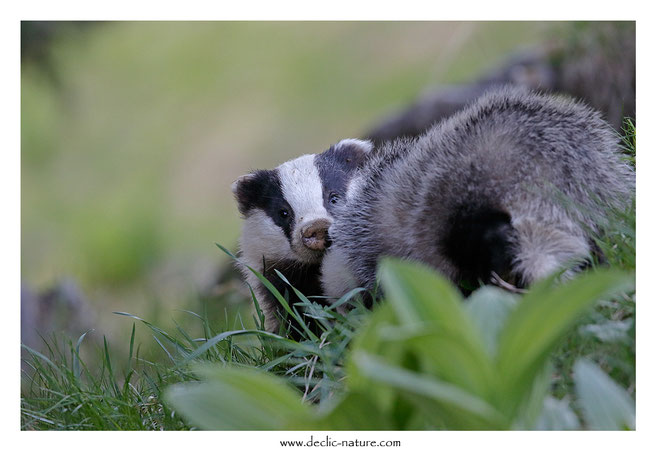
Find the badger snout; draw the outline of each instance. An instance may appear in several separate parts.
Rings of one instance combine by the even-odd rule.
[[[303,245],[310,250],[319,251],[324,250],[330,246],[330,240],[328,234],[328,229],[331,223],[328,219],[317,219],[305,225],[301,228],[301,236]]]

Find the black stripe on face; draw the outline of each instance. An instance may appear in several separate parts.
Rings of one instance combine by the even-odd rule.
[[[355,144],[343,144],[337,147],[333,145],[327,150],[315,156],[314,163],[317,168],[322,184],[323,198],[324,206],[329,213],[344,200],[346,193],[348,183],[356,171],[362,166],[368,154],[362,148]]]
[[[237,200],[240,213],[246,216],[252,209],[259,209],[265,212],[272,220],[276,225],[280,227],[290,242],[291,240],[292,226],[294,223],[294,212],[284,197],[279,173],[277,169],[272,170],[259,170],[239,180],[235,192],[235,196]]]

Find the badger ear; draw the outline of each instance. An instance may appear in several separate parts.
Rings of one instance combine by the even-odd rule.
[[[241,176],[231,184],[231,190],[233,194],[237,197],[241,185],[246,183],[247,185],[249,180],[253,180],[254,176],[255,178],[255,173],[249,173]]]
[[[240,177],[231,184],[231,190],[237,202],[240,213],[244,214],[253,207],[255,200],[255,196],[258,192],[257,173],[249,173]]]
[[[333,154],[337,156],[338,160],[348,172],[361,168],[368,158],[374,147],[373,143],[367,140],[353,139],[343,139],[329,150],[329,152],[333,150]]]
[[[374,148],[373,143],[369,140],[365,140],[350,138],[344,139],[337,143],[336,148],[347,147],[360,152],[364,154],[369,154]]]

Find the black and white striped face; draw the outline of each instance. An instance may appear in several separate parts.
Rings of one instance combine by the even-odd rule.
[[[325,251],[330,245],[328,229],[332,222],[331,212],[344,200],[349,182],[365,159],[372,146],[369,142],[357,140],[344,140],[320,154],[303,156],[284,163],[273,170],[259,170],[239,178],[232,187],[240,212],[244,217],[241,245],[243,256],[252,263],[261,261],[263,256],[267,261],[292,260],[309,264],[319,263]]]

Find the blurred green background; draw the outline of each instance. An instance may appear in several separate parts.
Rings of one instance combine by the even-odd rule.
[[[48,35],[28,34],[36,24],[23,23],[22,105],[21,112],[22,162],[22,278],[25,285],[41,291],[65,277],[73,279],[98,314],[95,326],[108,335],[123,334],[132,324],[110,311],[127,311],[149,319],[171,317],[174,309],[200,310],[198,294],[205,290],[227,259],[213,242],[235,249],[240,221],[230,190],[231,181],[252,168],[270,167],[301,154],[321,151],[341,138],[359,136],[393,110],[405,107],[427,87],[440,82],[469,82],[513,52],[559,35],[563,23],[363,22],[299,23],[273,22],[111,22],[81,24],[47,23]],[[227,302],[219,299],[207,306],[221,317]]]

